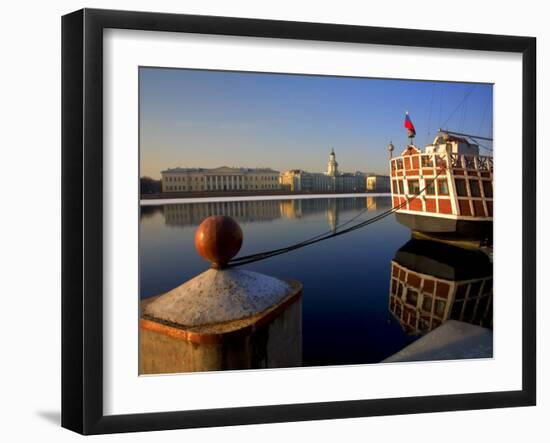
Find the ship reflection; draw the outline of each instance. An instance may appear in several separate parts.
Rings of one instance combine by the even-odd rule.
[[[371,211],[379,211],[391,208],[391,199],[387,197],[355,197],[353,198],[318,198],[274,200],[220,201],[194,203],[172,204],[153,206],[141,206],[141,219],[145,220],[158,214],[164,216],[164,223],[169,226],[194,226],[199,224],[207,217],[213,215],[226,215],[232,217],[240,223],[255,222],[268,222],[283,218],[290,219],[302,219],[324,213],[330,229],[334,231],[347,212],[356,212],[365,208]]]
[[[475,250],[469,250],[441,243],[413,238],[400,248],[391,262],[391,275],[389,301],[389,310],[408,334],[423,334],[430,331],[451,319],[485,327],[492,328],[493,286],[493,273],[492,264],[485,253]]]

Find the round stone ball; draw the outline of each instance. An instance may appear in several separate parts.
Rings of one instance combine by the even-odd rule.
[[[200,256],[211,262],[214,268],[222,268],[226,266],[229,260],[235,256],[239,251],[242,245],[243,239],[243,233],[238,223],[232,218],[228,216],[215,215],[207,218],[199,225],[196,231],[194,240],[196,249]]]

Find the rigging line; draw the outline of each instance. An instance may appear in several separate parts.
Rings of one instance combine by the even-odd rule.
[[[438,122],[441,122],[442,107],[443,97],[443,85],[441,82],[440,87],[440,96],[439,111]],[[441,128],[441,125],[440,126]]]
[[[232,261],[229,263],[228,267],[240,266],[269,258],[307,246],[328,239],[350,232],[368,225],[377,221],[395,212],[393,211],[387,211],[366,221],[353,226],[345,230],[339,231],[330,235],[315,239],[311,241],[289,246],[289,247],[274,251],[268,251],[246,260],[236,263]],[[394,209],[396,210],[406,204],[408,200]]]
[[[333,231],[328,231],[328,234],[319,235],[303,241],[294,245],[289,246],[281,248],[275,250],[267,251],[233,259],[229,262],[232,263],[240,262],[246,260],[252,260],[256,257],[262,257],[267,254],[271,255],[280,251],[285,252],[287,249],[309,244],[315,241],[320,237],[329,238],[335,234]],[[353,226],[352,228],[356,227],[360,227],[369,222],[370,220],[377,219],[380,217],[384,217],[393,211],[399,209],[406,204],[410,200],[405,200],[402,204],[395,208],[392,208],[372,218]],[[408,199],[412,199],[416,196],[413,196]]]
[[[462,106],[465,101],[473,91],[476,87],[478,85],[473,85],[473,86],[465,95],[461,101],[458,105],[453,111],[447,119],[442,125],[439,126],[442,128],[446,126],[446,125],[449,121],[454,115],[458,109]]]
[[[493,148],[488,147],[476,141],[479,146],[487,150],[488,151],[493,152]]]
[[[467,137],[472,140],[474,143],[483,148],[487,150],[492,152],[493,150],[493,148],[487,146],[479,142],[478,138],[476,138],[476,137],[471,135]]]
[[[240,266],[246,264],[251,263],[269,258],[307,246],[331,238],[344,234],[368,225],[376,221],[389,215],[390,215],[391,211],[382,215],[376,216],[366,222],[355,225],[345,230],[334,233],[330,235],[319,238],[306,242],[290,246],[289,247],[274,251],[269,251],[265,253],[237,263],[231,261],[228,267]]]
[[[427,188],[430,183],[433,183],[446,168],[442,167],[435,177],[416,193],[397,206],[365,221],[352,226],[344,230],[333,232],[328,235],[315,237],[311,240],[298,243],[287,247],[255,254],[243,257],[229,261],[228,268],[251,263],[269,258],[307,246],[325,240],[345,234],[369,225],[390,215],[400,209],[408,203],[416,198]]]
[[[358,218],[371,208],[372,206],[367,205],[367,207],[362,210],[357,214],[353,217],[345,222],[337,225],[335,229],[338,230],[352,222]],[[308,242],[324,236],[329,235],[336,231],[329,230],[308,239],[304,240],[297,244],[300,244]],[[230,261],[233,263],[242,261],[246,259],[247,260],[257,256],[263,255],[265,252],[261,253],[258,253],[236,258]],[[284,250],[289,247],[285,247],[270,251],[270,253],[279,251]]]
[[[430,136],[430,131],[431,117],[433,104],[435,93],[435,89],[436,83],[433,83],[432,87],[432,91],[428,116],[427,129],[427,135],[426,146],[429,142]]]
[[[481,133],[481,130],[486,117],[486,115],[490,102],[490,97],[488,97],[487,100],[486,104],[483,111],[481,120],[480,125],[478,131],[478,133]]]
[[[467,114],[468,106],[468,100],[466,100],[463,107],[463,116],[461,124],[461,128],[465,129],[466,125]]]

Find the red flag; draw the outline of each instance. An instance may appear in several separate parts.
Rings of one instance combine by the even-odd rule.
[[[404,126],[407,130],[408,134],[408,137],[414,137],[416,134],[416,132],[413,124],[409,116],[408,112],[406,112],[404,124]]]

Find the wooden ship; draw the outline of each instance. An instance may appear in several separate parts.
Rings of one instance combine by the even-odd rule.
[[[396,210],[397,221],[416,232],[438,237],[476,239],[486,243],[492,242],[493,202],[493,156],[480,155],[478,144],[473,141],[479,139],[492,140],[488,138],[458,133],[446,130],[440,130],[433,142],[422,151],[413,144],[414,130],[411,122],[412,131],[407,125],[407,115],[405,125],[409,132],[410,142],[399,156],[392,157],[394,146],[390,143],[388,149],[390,153],[390,160],[392,205]]]

